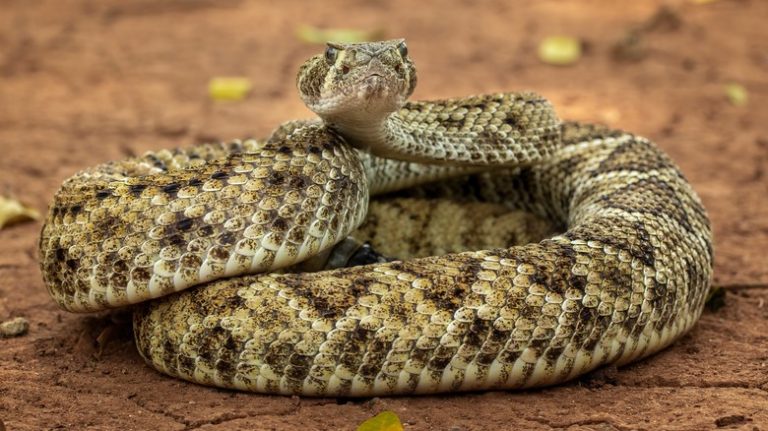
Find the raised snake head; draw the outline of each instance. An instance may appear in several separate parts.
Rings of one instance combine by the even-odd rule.
[[[324,119],[332,121],[341,118],[346,122],[374,123],[378,119],[398,110],[414,90],[416,83],[416,72],[403,38],[387,41],[358,43],[350,44],[329,42],[324,53],[313,56],[301,66],[297,78],[297,86],[302,99],[309,108]]]

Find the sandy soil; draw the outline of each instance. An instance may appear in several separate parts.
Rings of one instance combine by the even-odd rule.
[[[282,120],[310,115],[294,93],[294,74],[301,61],[319,48],[299,42],[293,35],[298,22],[327,27],[380,28],[390,37],[406,37],[421,74],[415,98],[435,98],[501,90],[534,89],[552,99],[563,117],[609,123],[653,138],[677,160],[709,208],[716,235],[716,283],[727,288],[724,308],[706,312],[698,326],[671,348],[643,362],[617,370],[604,370],[563,386],[535,391],[355,400],[303,399],[236,393],[193,385],[162,376],[145,366],[135,350],[125,315],[76,316],[58,310],[44,290],[36,260],[37,222],[0,231],[0,321],[21,315],[32,324],[27,335],[0,340],[0,430],[60,429],[218,429],[350,429],[383,409],[395,410],[409,430],[635,430],[768,429],[768,202],[765,198],[768,187],[768,40],[765,29],[768,1],[724,0],[701,6],[683,0],[666,2],[679,20],[664,20],[643,36],[644,57],[636,61],[618,61],[612,55],[614,43],[657,12],[661,2],[571,1],[487,1],[482,8],[469,1],[452,3],[398,1],[267,2],[189,0],[175,1],[3,0],[0,25],[0,193],[18,196],[42,211],[60,182],[79,168],[147,150],[231,137],[263,136]],[[578,65],[561,68],[540,64],[535,55],[537,41],[552,33],[580,36],[589,48]],[[253,94],[242,102],[212,103],[205,92],[209,78],[222,75],[245,75],[255,80]],[[746,86],[750,99],[745,107],[732,106],[724,96],[723,85],[734,80]]]

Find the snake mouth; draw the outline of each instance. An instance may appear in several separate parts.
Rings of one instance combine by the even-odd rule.
[[[358,85],[364,86],[365,87],[369,87],[373,86],[378,87],[382,87],[386,85],[386,80],[384,76],[378,73],[374,73],[365,76],[358,81]]]
[[[390,82],[384,75],[376,73],[372,73],[367,75],[358,82],[359,88],[358,96],[362,99],[371,102],[375,101],[377,99],[384,99],[389,97],[391,93],[391,88],[392,86]]]

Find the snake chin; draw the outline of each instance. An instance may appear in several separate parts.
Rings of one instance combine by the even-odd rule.
[[[365,111],[373,113],[381,112],[382,113],[388,113],[399,109],[403,102],[396,92],[391,91],[391,83],[383,77],[375,74],[364,79],[357,88],[355,95],[357,99],[356,104]]]

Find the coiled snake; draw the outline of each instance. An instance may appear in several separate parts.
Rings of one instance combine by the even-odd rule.
[[[713,259],[709,221],[699,199],[671,160],[647,139],[592,125],[559,122],[547,100],[530,93],[505,93],[439,101],[406,102],[416,83],[415,69],[402,40],[357,44],[332,44],[301,66],[296,84],[304,101],[323,120],[286,122],[267,140],[250,140],[157,152],[84,170],[63,183],[52,204],[39,242],[42,274],[53,299],[66,310],[85,312],[145,302],[134,311],[134,331],[139,352],[156,370],[202,384],[260,392],[325,396],[361,396],[518,388],[560,383],[604,364],[624,364],[659,351],[692,327],[700,315],[711,278]],[[454,202],[467,199],[529,212],[551,220],[563,232],[540,242],[393,261],[347,237],[366,217],[369,196],[404,189],[412,196],[397,202],[406,212],[419,196]],[[446,235],[478,222],[461,218],[444,223]]]

